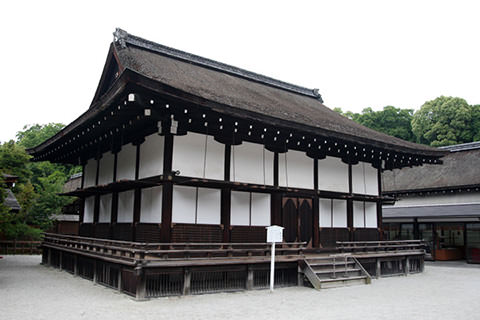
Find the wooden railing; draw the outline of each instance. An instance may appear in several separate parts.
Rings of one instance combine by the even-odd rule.
[[[269,256],[271,245],[266,243],[144,243],[92,238],[77,236],[46,233],[43,240],[42,246],[47,248],[58,249],[69,252],[82,254],[86,256],[100,258],[107,261],[129,265],[134,265],[149,261],[182,260],[217,259]],[[276,254],[280,256],[285,255],[297,255],[302,254],[305,248],[305,242],[296,242],[292,243],[280,243],[276,244]]]
[[[40,254],[41,252],[40,245],[42,241],[24,241],[11,240],[7,241],[0,241],[0,254]]]
[[[336,241],[337,249],[343,252],[350,252],[354,253],[365,252],[387,252],[410,251],[425,251],[426,245],[425,241],[419,240],[400,240],[396,241],[350,241],[344,242],[340,241]]]

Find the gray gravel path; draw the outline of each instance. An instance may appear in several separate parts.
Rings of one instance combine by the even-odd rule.
[[[0,320],[19,319],[69,319],[116,319],[266,319],[456,319],[480,319],[480,266],[468,266],[456,264],[427,264],[424,274],[374,280],[371,285],[366,285],[317,291],[309,288],[295,287],[276,290],[273,294],[267,290],[155,299],[143,302],[136,302],[127,296],[91,282],[58,270],[40,265],[40,256],[4,256],[0,261]]]

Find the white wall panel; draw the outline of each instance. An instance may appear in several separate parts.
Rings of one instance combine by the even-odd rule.
[[[224,171],[225,149],[225,145],[215,141],[213,136],[207,136],[207,145],[206,154],[205,161],[206,159],[205,168],[205,175],[204,177],[209,179],[224,180]]]
[[[111,221],[112,200],[112,194],[108,194],[100,196],[99,217],[99,223],[110,223]]]
[[[273,185],[273,153],[265,149],[263,145],[246,142],[244,142],[240,145],[232,146],[231,161],[231,180],[233,181],[251,183]]]
[[[117,173],[116,177],[117,181],[124,180],[135,180],[136,154],[136,146],[130,144],[126,144],[128,145],[123,145],[121,151],[117,155]]]
[[[139,175],[139,179],[143,178],[161,175],[163,172],[164,137],[155,133],[146,137],[144,142],[140,146],[140,154]]]
[[[231,194],[231,225],[249,225],[250,221],[249,214],[250,216],[250,193],[246,192],[232,191]]]
[[[99,162],[99,185],[104,185],[113,182],[114,160],[114,156],[115,155],[110,152],[105,152]]]
[[[189,132],[187,135],[174,137],[173,155],[173,161],[172,166],[173,170],[179,170],[181,176],[204,177],[205,139],[205,135]]]
[[[371,164],[367,163],[365,163],[365,182],[366,188],[365,193],[371,195],[379,195],[378,190],[378,169],[374,168]]]
[[[365,220],[366,222],[365,227],[370,228],[377,228],[377,210],[376,203],[370,202],[365,202]]]
[[[318,161],[318,183],[320,191],[321,190],[343,192],[349,192],[348,173],[348,165],[342,162],[340,158],[332,157],[325,157],[327,158]]]
[[[352,189],[353,193],[361,194],[365,194],[365,163],[361,162],[357,164],[352,166]]]
[[[217,189],[202,188],[198,188],[197,216],[196,223],[201,224],[220,224],[221,207],[220,204],[221,195],[221,191]]]
[[[328,228],[332,227],[332,203],[331,199],[326,199],[320,198],[319,201],[320,218],[319,219],[320,227],[323,227]]]
[[[97,160],[93,159],[89,159],[85,165],[84,172],[83,171],[84,179],[84,188],[90,187],[95,185],[96,179],[97,164]]]
[[[118,211],[117,222],[120,223],[129,223],[133,222],[133,217],[134,197],[134,193],[133,189],[128,191],[118,193]]]
[[[251,226],[270,226],[271,210],[271,198],[270,194],[260,193],[251,193]]]
[[[173,223],[188,223],[195,224],[196,204],[196,187],[175,186],[173,187],[172,220]]]
[[[85,199],[84,210],[83,222],[86,223],[92,223],[94,218],[94,210],[95,196],[90,196]]]
[[[141,206],[140,223],[161,223],[162,213],[162,186],[147,188],[142,189],[141,202]]]
[[[314,160],[310,158],[303,152],[291,150],[286,153],[279,156],[279,161],[281,164],[279,167],[279,183],[281,186],[294,187],[309,189],[313,189],[314,185],[313,169],[314,165]]]
[[[365,227],[364,212],[364,202],[362,201],[353,201],[353,226],[356,228],[361,228]]]
[[[336,228],[346,228],[347,226],[347,201],[345,200],[333,199],[333,221],[332,226]]]

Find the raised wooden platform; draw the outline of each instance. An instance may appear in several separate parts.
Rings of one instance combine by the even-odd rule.
[[[140,300],[153,297],[239,290],[268,288],[270,273],[269,267],[271,245],[266,243],[144,243],[101,239],[46,233],[42,244],[43,252],[42,263],[94,281],[133,296]],[[313,268],[313,272],[321,275],[322,287],[332,287],[339,271],[336,267],[335,258],[341,250],[337,248],[323,249],[307,249],[302,241],[293,243],[277,243],[276,248],[276,260],[275,283],[277,287],[303,284],[308,272],[305,267],[311,265],[315,260],[333,261],[333,274],[328,266],[320,271]],[[348,252],[340,255],[349,255],[348,259],[357,262],[352,273],[356,273],[358,268],[362,270],[362,279],[370,279],[370,273],[358,261],[375,262],[374,276],[384,275],[390,264],[396,265],[398,269],[411,271],[423,270],[423,252],[408,246],[404,248],[398,248],[381,251]],[[349,283],[357,279],[351,279],[342,283]],[[416,268],[418,263],[422,268]]]

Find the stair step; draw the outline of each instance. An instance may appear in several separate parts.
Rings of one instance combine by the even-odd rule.
[[[363,275],[361,276],[343,277],[339,277],[332,279],[320,279],[320,282],[323,283],[337,282],[341,282],[353,280],[360,280],[367,279],[367,277]]]
[[[312,268],[316,274],[326,274],[335,272],[336,273],[355,272],[360,272],[361,270],[362,269],[356,268],[343,268],[329,269],[316,270],[315,268]]]
[[[345,264],[349,265],[353,265],[356,263],[353,261],[348,261],[346,264],[343,260],[343,262],[337,261],[334,263],[333,261],[331,262],[312,262],[308,260],[307,259],[308,264],[313,268],[313,267],[322,266],[331,266],[336,265],[334,266],[341,265],[345,265]]]

